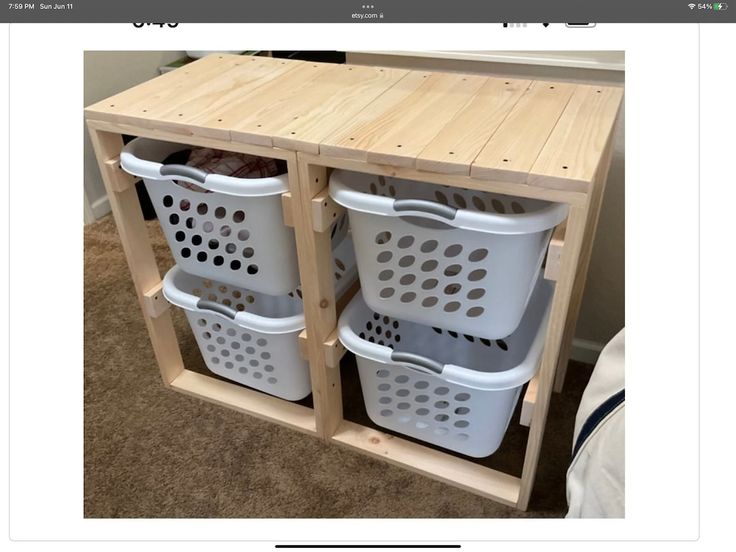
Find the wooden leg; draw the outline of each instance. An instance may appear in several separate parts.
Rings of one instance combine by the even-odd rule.
[[[592,192],[585,229],[585,234],[575,279],[557,367],[554,385],[554,392],[561,392],[563,388],[568,364],[585,287],[594,240],[609,170],[612,153],[612,136],[605,151],[596,176],[592,184]]]
[[[342,403],[339,365],[330,367],[326,361],[324,343],[335,328],[337,320],[336,304],[333,277],[330,231],[316,232],[311,200],[327,185],[327,172],[325,168],[298,161],[298,169],[289,166],[291,191],[294,199],[293,203],[299,207],[294,210],[294,222],[297,239],[298,257],[307,331],[307,346],[309,358],[317,434],[328,442],[342,421]]]
[[[160,276],[136,192],[131,177],[120,168],[117,161],[123,144],[121,134],[101,131],[91,127],[89,131],[116,224],[144,318],[164,384],[168,386],[183,371],[183,364],[169,309],[165,309],[156,316],[150,315],[150,301],[161,282]]]
[[[532,416],[522,474],[521,486],[517,508],[526,511],[534,483],[546,421],[556,367],[565,329],[567,315],[584,237],[589,203],[582,206],[571,205],[568,217],[565,241],[560,270],[554,293],[538,379],[537,397]]]

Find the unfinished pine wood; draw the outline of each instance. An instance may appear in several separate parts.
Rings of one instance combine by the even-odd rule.
[[[314,413],[312,409],[259,392],[236,384],[230,383],[188,370],[183,370],[171,383],[171,388],[178,392],[244,413],[254,417],[298,430],[304,433],[315,435],[316,430]]]
[[[534,81],[475,159],[471,168],[471,176],[482,179],[494,179],[520,183],[526,183],[530,171],[550,135],[576,87],[572,84]]]
[[[564,221],[555,228],[551,237],[548,247],[544,272],[545,279],[556,281],[559,275],[562,253],[564,245],[566,223]]]
[[[516,507],[520,489],[520,480],[515,477],[474,463],[456,456],[425,447],[397,437],[347,421],[342,421],[332,440],[338,444],[408,470],[494,500],[512,507]]]
[[[286,192],[281,195],[282,205],[282,213],[285,225],[290,227],[294,226],[293,212],[294,206],[292,198],[291,192]]]
[[[290,188],[300,209],[294,210],[298,259],[306,323],[308,354],[317,432],[327,442],[342,419],[341,383],[338,369],[327,366],[323,343],[337,324],[337,316],[332,259],[332,248],[329,232],[314,232],[312,200],[328,183],[328,170],[323,167],[314,167],[299,161],[298,170],[290,171]],[[292,178],[298,178],[298,183],[291,184]]]
[[[421,152],[471,99],[488,79],[484,77],[458,74],[428,73],[425,78],[426,82],[412,94],[360,130],[360,134],[355,135],[356,140],[373,142],[366,154],[366,162],[388,164],[399,166],[414,167],[417,157]]]
[[[326,187],[312,198],[312,215],[315,232],[324,232],[329,229],[334,222],[345,212],[345,208],[334,201],[329,194],[329,189]]]
[[[437,135],[418,155],[416,161],[416,169],[441,173],[469,175],[471,164],[531,84],[529,80],[495,78],[489,78],[469,102]]]
[[[567,315],[566,324],[558,359],[557,370],[553,390],[560,393],[563,388],[577,322],[583,297],[594,240],[612,156],[613,152],[613,130],[612,128],[597,175],[591,185],[590,205],[580,257],[576,272],[575,281],[570,300],[570,305]]]
[[[101,168],[105,173],[104,179],[105,177],[109,183],[110,188],[115,192],[123,192],[135,184],[137,179],[121,169],[119,156],[104,161],[104,170],[101,166]]]
[[[169,304],[166,300],[163,294],[163,280],[155,286],[144,293],[144,302],[147,314],[152,318],[156,318],[168,310]]]
[[[151,245],[135,187],[130,187],[120,192],[115,191],[110,173],[111,167],[108,161],[119,156],[123,144],[122,137],[118,134],[103,132],[89,127],[90,137],[98,162],[120,238],[133,281],[154,352],[164,384],[168,386],[183,370],[183,364],[170,313],[166,311],[153,319],[148,313],[144,294],[159,284],[161,279]]]
[[[523,510],[527,509],[535,479],[556,368],[566,322],[572,290],[581,249],[589,205],[570,207],[560,271],[552,301],[540,367],[537,375],[538,383],[537,396],[531,420],[522,474],[522,480],[517,507]]]
[[[538,376],[535,375],[529,382],[524,395],[520,415],[519,424],[528,427],[530,426],[534,408],[537,398],[539,383]]]
[[[551,133],[547,142],[535,161],[529,172],[528,183],[549,188],[556,187],[583,191],[593,180],[604,157],[603,153],[618,114],[624,90],[620,88],[578,85],[565,109]]]

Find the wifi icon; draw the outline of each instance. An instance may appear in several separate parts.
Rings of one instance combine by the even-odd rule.
[[[696,4],[694,3],[689,3],[688,6],[692,11],[695,8]]]

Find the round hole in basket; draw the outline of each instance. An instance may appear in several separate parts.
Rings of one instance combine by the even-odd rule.
[[[172,206],[173,204],[173,200],[172,196],[168,195],[166,195],[165,197],[164,195],[162,202],[164,206],[168,208]]]
[[[491,200],[491,204],[494,210],[499,213],[502,214],[506,212],[506,209],[502,201],[496,198],[495,198]]]
[[[391,287],[385,287],[387,288],[383,288],[378,295],[382,298],[388,298],[392,297],[395,293],[395,289]]]
[[[179,224],[180,220],[179,215],[175,213],[172,213],[169,218],[169,222],[173,225],[175,225]]]
[[[404,249],[411,247],[411,246],[414,242],[414,237],[410,235],[406,235],[404,236],[403,236],[399,239],[397,244],[399,248]]]
[[[402,294],[399,300],[403,303],[409,303],[413,302],[416,298],[416,293],[412,292],[407,292],[403,294]]]
[[[462,286],[458,283],[452,283],[447,285],[444,289],[444,293],[448,295],[453,295],[458,293],[462,288]]]
[[[487,275],[487,271],[484,269],[477,269],[473,271],[468,275],[468,280],[471,281],[477,281],[481,280]]]
[[[423,253],[429,253],[433,251],[437,248],[438,244],[438,240],[431,239],[425,241],[421,244],[420,249]]]
[[[192,236],[191,240],[193,245],[197,246],[201,245],[203,240],[201,235],[197,234],[196,234]]]
[[[445,414],[438,414],[434,416],[434,419],[439,422],[444,422],[448,420],[449,420],[449,415]]]
[[[204,232],[208,233],[212,232],[214,228],[214,224],[209,221],[207,221],[203,223],[202,228]]]
[[[182,231],[177,231],[175,235],[175,237],[176,241],[181,242],[185,240],[186,238],[186,234]]]
[[[203,215],[207,214],[208,210],[208,206],[206,203],[202,202],[197,205],[197,212],[199,215]]]
[[[216,266],[222,266],[224,263],[224,259],[223,257],[218,255],[213,258],[213,264]]]
[[[524,208],[521,204],[516,201],[512,201],[511,206],[513,212],[517,214],[521,214],[525,212]]]
[[[389,390],[390,390],[391,387],[390,384],[386,383],[381,383],[383,384],[379,384],[377,388],[380,391],[385,392]]]
[[[241,210],[238,210],[233,213],[233,221],[236,223],[241,223],[244,221],[246,217],[245,212]]]
[[[182,199],[179,204],[179,207],[181,211],[187,211],[191,208],[191,203],[186,199]]]
[[[405,375],[402,374],[402,375],[397,376],[394,381],[401,384],[406,383],[409,379],[409,377]]]
[[[472,262],[477,262],[481,261],[486,258],[488,254],[488,250],[484,248],[480,248],[473,251],[469,254],[468,259]]]
[[[485,212],[486,210],[486,206],[482,199],[478,196],[477,195],[473,195],[472,200],[472,202],[475,208],[480,211]]]
[[[429,396],[427,395],[420,394],[415,397],[415,401],[419,403],[424,403],[429,401]]]
[[[431,259],[426,261],[421,265],[421,270],[424,272],[430,272],[436,269],[439,263],[435,259]]]
[[[193,217],[188,217],[185,222],[185,226],[189,229],[194,229],[196,226],[196,219]]]
[[[453,195],[453,199],[456,205],[460,208],[464,209],[468,206],[465,199],[462,195],[458,193],[454,193]]]
[[[250,232],[246,229],[243,229],[239,230],[237,235],[239,240],[242,241],[246,241],[248,240],[250,236]]]
[[[392,270],[388,269],[380,272],[378,276],[379,280],[383,281],[387,281],[394,277],[394,273]]]
[[[462,252],[463,248],[461,244],[453,244],[445,248],[444,252],[444,256],[450,258],[456,257]]]
[[[460,309],[461,305],[458,301],[452,301],[445,304],[444,309],[445,312],[454,312]]]
[[[390,261],[393,256],[392,252],[390,251],[381,251],[377,256],[377,261],[381,263],[385,263],[389,261]]]
[[[391,232],[385,231],[380,231],[375,237],[375,242],[380,245],[387,244],[390,240],[392,236]]]
[[[413,284],[417,277],[413,274],[404,274],[400,279],[400,284],[405,285],[409,285]]]
[[[407,255],[402,257],[399,261],[399,266],[403,268],[407,268],[413,265],[416,259],[415,256],[411,255]]]
[[[486,310],[482,307],[478,306],[474,306],[467,310],[466,315],[471,318],[475,318],[481,316],[485,311]]]
[[[226,225],[225,225],[220,228],[220,235],[223,237],[229,237],[232,231],[230,226]]]
[[[187,258],[189,258],[191,255],[191,250],[188,248],[183,248],[181,251],[181,253],[182,257]]]

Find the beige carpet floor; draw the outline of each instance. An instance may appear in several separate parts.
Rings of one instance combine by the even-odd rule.
[[[86,517],[370,517],[471,518],[494,517],[560,517],[565,515],[565,472],[568,465],[576,406],[591,372],[589,366],[578,364],[570,367],[564,392],[553,396],[536,484],[528,512],[522,512],[344,449],[326,445],[314,438],[164,389],[161,382],[113,220],[110,216],[85,228],[84,512]],[[482,463],[519,474],[528,430],[518,424],[518,408],[500,450]],[[346,418],[368,424],[353,359],[347,354],[342,369]],[[190,369],[207,373],[183,314],[176,312],[174,318],[186,365]],[[172,265],[172,259],[156,221],[148,224],[162,273]]]

